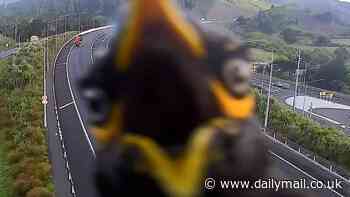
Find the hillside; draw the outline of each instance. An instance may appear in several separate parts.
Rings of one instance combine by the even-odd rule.
[[[207,18],[214,18],[218,20],[230,20],[237,17],[242,16],[254,16],[260,11],[269,9],[272,5],[265,0],[215,0],[217,1],[209,0],[192,1],[195,2],[193,11],[199,16]]]
[[[288,5],[276,6],[276,5],[265,11],[261,11],[256,15],[252,17],[245,17],[241,16],[233,26],[234,29],[239,27],[245,31],[242,32],[261,32],[269,34],[278,34],[285,33],[289,35],[293,34],[301,40],[306,39],[310,41],[318,36],[328,36],[334,38],[346,38],[350,37],[350,25],[344,23],[342,19],[332,12],[314,12],[310,10],[301,8],[295,5],[287,4]]]
[[[4,4],[5,5],[19,1],[20,0],[1,0],[0,3],[0,4]]]
[[[84,12],[88,12],[92,14],[99,14],[109,16],[115,13],[116,7],[120,0],[78,0],[80,1],[72,0],[17,0],[12,0],[5,6],[0,6],[0,16],[36,16],[34,17],[42,16],[62,15],[68,13],[77,12],[79,11]]]
[[[0,5],[0,16],[38,16],[48,14],[62,14],[80,10],[89,12],[90,13],[101,14],[107,16],[113,15],[119,3],[126,0],[82,0],[78,1],[74,0],[6,0],[6,8]],[[237,17],[242,15],[245,16],[252,16],[258,13],[259,11],[269,9],[272,5],[266,0],[215,0],[217,1],[209,0],[187,0],[188,4],[192,4],[197,15],[204,17],[215,17],[219,19]]]
[[[296,23],[297,28],[302,29],[307,32],[312,32],[318,34],[326,34],[330,35],[337,34],[345,34],[349,33],[349,29],[347,26],[350,22],[347,20],[350,16],[350,3],[341,2],[336,0],[219,0],[215,1],[209,0],[191,0],[195,5],[193,10],[195,15],[209,19],[215,19],[224,22],[231,22],[235,19],[241,16],[250,18],[255,16],[259,17],[261,12],[265,15],[269,15],[270,19],[274,21],[275,27],[281,31],[292,23]]]
[[[345,23],[350,24],[348,20],[350,16],[350,3],[341,1],[339,0],[269,0],[269,2],[275,5],[283,5],[292,4],[296,5],[300,8],[303,9],[307,9],[315,13],[319,13],[328,12],[332,13]]]

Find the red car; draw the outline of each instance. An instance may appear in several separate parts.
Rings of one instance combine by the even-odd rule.
[[[82,40],[80,36],[76,36],[74,40],[74,42],[76,46],[76,47],[80,47],[81,43]]]

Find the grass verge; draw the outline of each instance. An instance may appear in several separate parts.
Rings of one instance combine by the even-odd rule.
[[[0,175],[0,187],[3,187],[3,196],[10,195],[13,197],[52,197],[54,192],[51,174],[51,165],[48,157],[47,138],[47,132],[43,125],[43,106],[41,103],[41,98],[43,94],[43,84],[44,42],[28,43],[24,44],[17,54],[10,58],[0,61],[0,108],[1,112],[0,121],[0,132],[3,136],[0,147],[3,152],[0,152],[0,173],[4,172],[4,176]],[[55,37],[50,37],[48,42],[49,50],[49,59],[52,63],[57,51]],[[75,33],[69,33],[65,40],[62,35],[57,36],[57,47],[61,46],[65,41]]]

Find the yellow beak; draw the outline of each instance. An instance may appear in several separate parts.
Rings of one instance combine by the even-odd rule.
[[[131,7],[131,15],[122,35],[116,58],[116,64],[121,71],[125,71],[128,67],[132,60],[132,59],[143,40],[143,36],[148,36],[143,32],[148,26],[166,28],[173,34],[164,36],[171,36],[177,44],[179,44],[189,51],[193,56],[198,57],[205,55],[204,45],[199,34],[195,29],[178,11],[171,1],[172,0],[133,0]]]
[[[255,107],[255,98],[251,95],[249,95],[241,99],[237,99],[231,96],[229,93],[219,81],[214,81],[210,82],[211,90],[217,99],[222,112],[228,117],[242,120],[250,118],[254,115]]]

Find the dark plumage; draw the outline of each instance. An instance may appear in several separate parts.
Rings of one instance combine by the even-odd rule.
[[[103,197],[116,196],[219,196],[252,197],[258,195],[251,191],[229,192],[216,190],[206,191],[203,184],[206,177],[252,180],[267,176],[268,161],[266,148],[261,138],[257,124],[253,116],[254,107],[251,102],[252,99],[246,85],[249,79],[248,67],[249,51],[227,37],[202,31],[199,27],[193,26],[177,15],[167,0],[151,0],[146,4],[141,0],[135,0],[136,5],[159,11],[154,18],[145,11],[143,17],[134,14],[136,25],[130,20],[119,33],[112,48],[105,57],[98,61],[92,71],[81,80],[80,87],[82,95],[90,105],[90,121],[93,125],[96,136],[101,143],[101,149],[98,155],[96,167],[96,184]],[[226,68],[233,69],[233,80],[223,72]],[[186,27],[185,31],[177,27]]]

